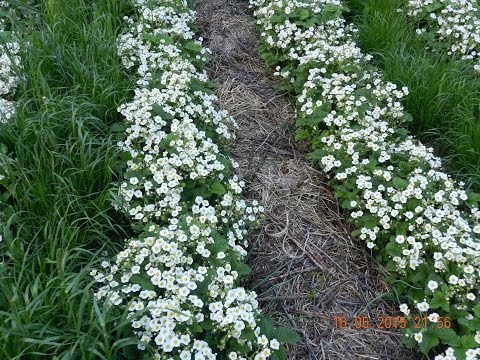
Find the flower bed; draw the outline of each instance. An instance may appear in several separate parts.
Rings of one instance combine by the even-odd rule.
[[[290,341],[296,334],[285,328],[273,329],[270,322],[261,320],[255,293],[238,286],[241,276],[250,273],[243,261],[247,253],[247,227],[255,223],[263,209],[256,201],[249,205],[241,197],[243,182],[231,172],[238,165],[228,157],[226,145],[232,137],[230,130],[236,123],[227,113],[214,108],[215,99],[205,71],[207,51],[198,40],[194,40],[194,13],[183,0],[157,0],[147,2],[133,1],[135,15],[127,19],[129,31],[119,38],[119,54],[124,65],[137,71],[138,81],[133,100],[118,109],[125,118],[125,139],[118,144],[124,152],[127,167],[115,207],[129,213],[138,236],[126,242],[125,249],[118,254],[114,263],[103,262],[104,269],[91,273],[102,286],[96,292],[97,299],[102,299],[113,306],[129,307],[133,331],[142,341],[141,349],[154,349],[156,359],[247,359],[285,358],[284,351],[278,340]]]
[[[265,61],[276,68],[276,74],[286,79],[286,87],[297,96],[297,139],[309,142],[313,151],[308,156],[333,176],[331,183],[343,209],[348,210],[356,235],[365,241],[368,248],[375,250],[379,261],[383,262],[392,273],[391,284],[402,304],[400,309],[409,321],[405,341],[410,346],[418,345],[422,352],[447,350],[444,355],[438,355],[435,359],[475,359],[480,356],[480,304],[478,291],[480,271],[480,256],[478,194],[464,192],[462,183],[457,183],[442,171],[441,160],[433,155],[432,151],[412,137],[401,125],[412,117],[403,110],[401,100],[409,91],[382,79],[381,73],[369,63],[371,57],[362,53],[355,41],[356,29],[342,18],[342,14],[346,9],[340,0],[303,1],[267,0],[250,0],[261,31],[262,42],[260,50]],[[413,320],[416,315],[425,319],[425,325],[415,329]]]
[[[406,6],[406,11],[407,15],[415,19],[419,26],[416,33],[425,35],[431,40],[436,38],[447,43],[449,47],[448,52],[449,55],[456,54],[467,60],[474,60],[475,64],[474,67],[476,71],[480,71],[480,10],[476,1],[472,0],[409,0]]]
[[[15,40],[15,36],[9,29],[9,22],[7,18],[0,15],[0,122],[5,122],[12,118],[14,114],[14,103],[11,99],[17,85],[19,79],[16,72],[20,66],[20,55],[19,57],[20,48],[19,43]],[[9,9],[7,1],[0,1],[0,14],[2,13],[7,14]]]

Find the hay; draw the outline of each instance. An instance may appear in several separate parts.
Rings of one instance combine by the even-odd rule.
[[[305,150],[294,143],[294,110],[285,95],[275,90],[275,81],[259,57],[256,45],[257,34],[254,21],[248,13],[246,2],[241,0],[202,0],[197,3],[198,19],[205,43],[213,52],[209,67],[210,77],[219,84],[216,93],[219,99],[219,107],[229,111],[239,125],[231,155],[240,163],[239,173],[247,183],[247,198],[260,200],[267,209],[267,217],[262,229],[253,236],[255,245],[249,262],[254,271],[248,286],[257,291],[264,312],[274,317],[278,323],[288,324],[301,333],[303,341],[289,349],[289,359],[420,359],[420,355],[405,349],[401,344],[398,331],[375,329],[334,329],[333,314],[342,315],[350,319],[356,316],[367,316],[372,324],[379,316],[394,315],[394,306],[383,298],[387,288],[382,280],[386,272],[372,261],[363,244],[350,236],[350,230],[327,184],[327,177],[309,165],[304,159]]]

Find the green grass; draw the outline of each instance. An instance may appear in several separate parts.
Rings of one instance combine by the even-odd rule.
[[[408,125],[409,129],[428,145],[433,146],[445,161],[447,171],[459,179],[465,181],[468,187],[480,192],[480,78],[474,71],[471,63],[446,55],[442,50],[435,53],[425,49],[426,43],[416,35],[414,26],[408,20],[404,14],[396,12],[401,3],[397,0],[347,0],[352,11],[350,19],[359,30],[359,44],[364,52],[373,53],[375,61],[385,74],[385,79],[409,88],[410,92],[404,103],[407,111],[413,115],[414,121]]]
[[[126,316],[105,308],[93,301],[93,282],[89,272],[98,267],[102,252],[107,250],[110,256],[122,248],[123,239],[131,235],[128,219],[113,210],[111,193],[120,179],[123,162],[115,148],[117,135],[112,127],[123,120],[115,109],[130,97],[135,82],[125,72],[116,53],[116,40],[123,27],[123,18],[130,10],[127,0],[42,0],[33,5],[39,16],[29,34],[25,36],[30,45],[24,45],[23,68],[24,79],[17,93],[18,110],[15,121],[0,127],[0,163],[9,176],[1,182],[1,221],[3,240],[0,244],[0,359],[136,359],[136,340],[129,332],[130,326],[123,321]]]

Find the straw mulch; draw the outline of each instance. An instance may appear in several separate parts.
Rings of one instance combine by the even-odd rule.
[[[335,328],[334,315],[346,317],[351,325],[355,316],[367,316],[372,326],[380,316],[395,315],[395,307],[385,299],[386,287],[382,280],[386,272],[372,261],[363,243],[351,237],[349,228],[327,184],[327,177],[304,160],[305,151],[294,143],[294,110],[285,95],[275,90],[275,81],[259,57],[256,43],[258,36],[253,18],[249,14],[247,2],[240,0],[202,0],[197,3],[198,21],[205,43],[213,52],[209,66],[210,77],[219,84],[216,93],[219,99],[218,106],[229,111],[239,125],[232,148],[232,155],[240,164],[239,172],[247,184],[247,198],[260,200],[266,208],[267,217],[262,229],[253,234],[254,250],[249,262],[254,271],[248,286],[258,292],[263,311],[275,318],[277,323],[290,325],[302,335],[302,342],[289,348],[289,359],[420,359],[421,355],[406,350],[401,344],[399,333],[395,330]]]

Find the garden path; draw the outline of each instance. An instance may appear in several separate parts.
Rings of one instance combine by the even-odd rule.
[[[240,165],[239,174],[246,182],[246,197],[261,201],[266,209],[266,218],[261,229],[252,235],[254,245],[250,260],[253,271],[249,286],[258,293],[263,311],[274,318],[277,323],[293,326],[302,336],[302,342],[290,348],[288,357],[293,360],[340,359],[419,359],[419,355],[404,349],[398,331],[377,329],[335,329],[334,316],[345,316],[352,326],[356,315],[369,318],[371,326],[381,316],[392,315],[396,309],[385,298],[386,286],[382,280],[386,271],[377,266],[366,251],[364,244],[350,236],[350,230],[327,183],[327,176],[311,167],[304,157],[306,150],[294,142],[294,109],[285,95],[276,90],[276,82],[258,54],[255,22],[249,12],[247,2],[242,0],[202,0],[197,2],[198,22],[205,45],[213,51],[209,65],[210,80],[217,82],[218,107],[229,111],[239,125],[232,148],[232,156]]]

